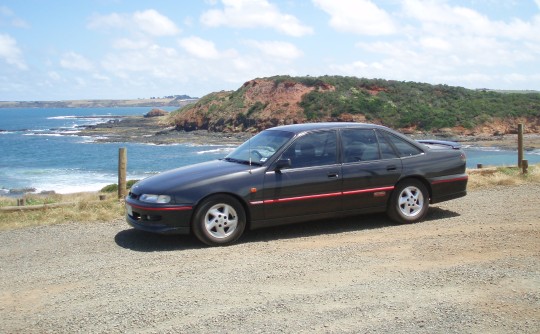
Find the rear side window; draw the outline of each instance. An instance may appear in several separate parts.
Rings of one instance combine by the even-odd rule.
[[[415,156],[423,153],[423,151],[418,148],[410,143],[401,138],[395,136],[391,134],[387,134],[387,136],[394,146],[395,146],[399,153],[400,157]]]
[[[380,159],[379,147],[376,135],[374,131],[370,129],[346,129],[341,132],[343,147],[344,161],[345,163],[376,160]]]
[[[382,159],[388,159],[399,158],[398,154],[396,152],[390,143],[386,136],[382,135],[381,133],[377,131],[377,135],[379,142]]]

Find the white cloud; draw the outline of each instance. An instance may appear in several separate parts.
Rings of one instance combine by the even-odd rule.
[[[47,73],[49,78],[55,81],[59,81],[63,78],[55,71],[50,71]]]
[[[497,38],[504,38],[514,40],[533,40],[540,41],[540,16],[538,15],[530,22],[526,22],[519,19],[513,19],[508,22],[500,21],[492,21],[486,16],[472,9],[460,6],[453,6],[443,2],[412,0],[405,0],[403,3],[403,12],[405,16],[416,21],[425,33],[442,36],[451,35],[487,36]]]
[[[396,24],[390,15],[372,2],[368,0],[313,0],[313,3],[331,16],[329,24],[336,30],[344,32],[349,32],[361,35],[372,35],[372,36],[393,34],[397,31]]]
[[[216,59],[220,57],[220,55],[213,42],[194,36],[184,38],[179,41],[180,46],[189,53],[194,56],[198,58],[205,59]]]
[[[143,31],[151,35],[158,36],[169,36],[178,34],[180,31],[172,21],[165,16],[160,14],[156,11],[151,9],[152,10],[148,10],[140,12],[138,11],[133,14],[133,20],[136,25]]]
[[[14,12],[9,8],[5,6],[0,6],[0,24],[4,25],[3,21],[7,21],[7,24],[16,28],[29,28],[30,26],[27,22],[20,18],[16,16]]]
[[[134,40],[126,38],[122,38],[115,40],[113,43],[113,47],[117,49],[129,49],[134,50],[146,48],[150,46],[151,45],[149,41],[145,40]]]
[[[419,39],[420,43],[425,49],[437,51],[447,51],[451,50],[451,44],[446,40],[442,38],[436,37],[423,37]]]
[[[472,87],[492,87],[494,83],[502,83],[506,86],[522,83],[526,87],[526,78],[536,83],[540,75],[536,69],[540,53],[540,14],[527,21],[515,19],[493,20],[473,9],[449,4],[445,1],[431,1],[405,0],[401,5],[401,11],[396,11],[393,16],[400,19],[399,25],[401,29],[388,38],[372,41],[366,40],[356,43],[359,51],[355,61],[331,64],[330,69],[340,74],[371,77],[380,77],[401,80],[451,84]],[[339,10],[335,9],[333,17],[343,17],[336,14]],[[323,0],[313,0],[322,5]],[[342,3],[337,0],[335,8]],[[333,5],[326,3],[327,9]]]
[[[94,66],[91,61],[90,61],[83,56],[74,52],[68,52],[62,56],[60,61],[60,65],[64,68],[72,70],[89,71],[93,70]]]
[[[262,41],[250,40],[245,42],[246,44],[251,46],[259,50],[264,54],[273,58],[288,60],[293,60],[302,57],[303,53],[293,44],[287,42],[275,41]]]
[[[156,45],[152,45],[147,48],[139,50],[128,50],[124,52],[113,53],[106,55],[100,66],[117,77],[128,79],[135,73],[140,73],[148,76],[148,78],[171,78],[178,77],[180,73],[186,71],[185,63],[178,54],[176,50],[172,48],[162,47]]]
[[[28,68],[26,64],[21,55],[21,51],[17,45],[17,41],[9,35],[0,33],[0,58],[4,59],[5,62],[18,68],[18,69],[25,70]]]
[[[96,14],[91,17],[87,25],[88,28],[98,30],[107,30],[113,28],[124,28],[128,26],[129,20],[127,15],[123,15],[114,13],[107,15],[100,15]]]
[[[221,0],[224,6],[223,10],[212,9],[202,14],[200,21],[205,25],[211,27],[227,26],[238,28],[250,28],[261,27],[274,29],[284,34],[292,36],[299,37],[313,33],[313,29],[311,27],[301,24],[299,20],[294,16],[280,12],[278,8],[274,5],[265,0]]]
[[[114,13],[107,15],[95,15],[91,17],[87,26],[91,29],[101,30],[118,29],[123,29],[140,32],[152,36],[172,36],[180,33],[180,29],[167,17],[152,9],[142,11],[137,11],[132,14],[122,14]]]
[[[96,80],[105,82],[109,82],[112,80],[109,77],[104,75],[98,74],[96,74],[96,73],[92,75],[92,78]]]

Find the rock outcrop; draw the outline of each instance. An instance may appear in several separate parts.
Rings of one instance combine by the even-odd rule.
[[[156,117],[160,117],[165,116],[169,114],[170,113],[166,111],[161,109],[155,108],[151,110],[151,111],[144,115],[145,118]]]

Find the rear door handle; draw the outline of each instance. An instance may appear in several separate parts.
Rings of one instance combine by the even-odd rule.
[[[338,178],[339,174],[335,172],[332,172],[328,173],[328,178]]]

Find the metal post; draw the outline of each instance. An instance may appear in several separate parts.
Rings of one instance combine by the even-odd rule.
[[[127,149],[125,148],[120,148],[119,150],[118,169],[118,199],[122,199],[126,196],[127,192],[126,188],[127,160]]]
[[[522,161],[524,156],[523,149],[523,135],[524,127],[522,123],[518,124],[518,167],[522,167]]]

